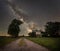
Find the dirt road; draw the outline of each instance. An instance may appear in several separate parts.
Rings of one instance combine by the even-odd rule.
[[[19,46],[19,43],[22,38],[21,38],[17,40],[12,42],[13,43],[11,43],[7,45],[2,49],[0,49],[0,51],[50,51],[48,49],[37,44],[31,41],[24,38],[24,41],[25,45]]]

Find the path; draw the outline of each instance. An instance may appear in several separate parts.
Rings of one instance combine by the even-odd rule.
[[[48,49],[35,43],[29,40],[25,39],[24,39],[26,43],[27,47],[25,47],[29,50],[27,51],[50,51]]]
[[[17,40],[12,42],[13,43],[11,43],[7,45],[2,49],[0,51],[50,51],[48,49],[37,44],[31,41],[24,38],[24,42],[27,44],[23,46],[19,46],[19,43],[22,38],[21,38]]]

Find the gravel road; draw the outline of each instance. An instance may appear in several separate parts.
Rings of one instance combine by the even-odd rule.
[[[29,40],[24,38],[25,45],[21,46],[19,46],[19,43],[22,38],[19,39],[14,41],[9,44],[7,44],[4,48],[0,49],[0,51],[50,51],[48,49],[35,43]]]

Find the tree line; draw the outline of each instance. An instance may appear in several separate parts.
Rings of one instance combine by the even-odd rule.
[[[60,37],[60,22],[47,22],[45,26],[45,31],[40,30],[41,34],[40,36],[45,37]],[[36,30],[35,32],[33,31],[29,33],[29,36],[32,37],[36,37],[37,35],[36,34]]]
[[[45,31],[43,31],[39,30],[41,32],[42,37],[60,37],[60,22],[47,22],[45,26]],[[19,27],[23,22],[21,20],[13,19],[11,23],[8,28],[8,34],[12,36],[13,37],[18,37],[18,35],[20,31],[20,27]],[[38,30],[31,30],[33,31],[29,33],[28,33],[30,37],[36,37],[37,36],[36,33]]]
[[[41,31],[42,35],[42,36],[46,36],[55,37],[60,37],[60,22],[47,22],[45,26],[45,32]]]

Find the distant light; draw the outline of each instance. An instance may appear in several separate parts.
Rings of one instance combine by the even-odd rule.
[[[20,18],[20,21],[24,22],[23,18]]]
[[[31,32],[33,31],[31,29],[27,29],[28,33]]]

